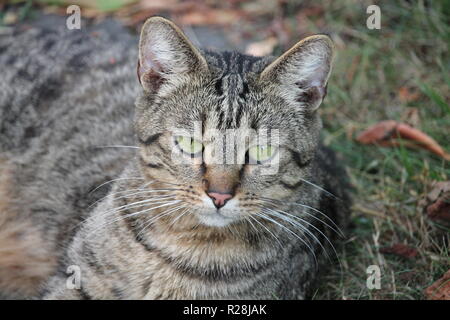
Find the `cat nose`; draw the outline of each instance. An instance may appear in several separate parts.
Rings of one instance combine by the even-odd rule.
[[[211,192],[207,192],[207,195],[212,199],[214,204],[218,209],[224,206],[228,200],[232,198],[233,196],[232,194],[226,193]]]

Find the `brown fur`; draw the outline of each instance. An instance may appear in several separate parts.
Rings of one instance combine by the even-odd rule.
[[[33,226],[32,221],[21,217],[20,211],[20,202],[15,201],[13,180],[14,168],[6,159],[0,159],[0,291],[14,292],[18,296],[27,296],[35,294],[41,283],[49,276],[53,269],[56,262],[45,248],[41,233]]]

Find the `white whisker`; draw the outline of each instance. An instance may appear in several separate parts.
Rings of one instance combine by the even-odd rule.
[[[331,260],[331,258],[328,253],[327,251],[318,238],[306,227],[301,224],[300,223],[288,218],[289,217],[293,218],[298,219],[303,222],[310,226],[321,234],[331,246],[337,258],[337,253],[334,247],[326,235],[316,227],[312,224],[305,220],[301,218],[288,213],[284,211],[280,210],[275,211],[275,210],[267,208],[264,208],[268,210],[269,210],[275,215],[286,221],[291,224],[299,227],[303,230],[315,240],[320,246],[324,251],[329,259]],[[283,214],[287,215],[288,217],[285,217]]]
[[[181,205],[174,208],[170,208],[154,217],[151,217],[149,221],[145,221],[145,225],[143,226],[141,231],[137,234],[137,237],[148,228],[151,224],[165,216],[177,211],[180,209],[184,208],[184,205]]]
[[[264,225],[264,224],[260,222],[255,218],[252,216],[248,216],[252,219],[257,223],[263,227],[279,244],[281,248],[283,246],[282,244],[276,236],[265,226]]]
[[[185,210],[171,222],[170,227],[172,227],[175,223],[178,220],[183,216],[188,213],[190,212],[189,207],[185,206],[184,205]]]
[[[137,146],[133,146],[117,145],[110,145],[108,146],[96,146],[93,148],[128,148],[139,149],[141,148]]]
[[[341,233],[339,234],[343,237],[345,237],[344,233],[343,232],[335,222],[329,217],[326,214],[319,210],[310,206],[298,203],[292,202],[291,204],[297,205],[311,210],[318,213],[322,215],[334,225],[337,229],[337,230],[332,227],[322,220],[311,214],[303,211],[302,212],[316,219],[324,224],[337,233]]]
[[[303,239],[291,230],[285,226],[279,223],[273,219],[262,213],[258,213],[260,214],[256,214],[259,216],[274,223],[280,227],[284,230],[288,232],[297,238],[309,249],[313,256],[316,264],[316,269],[318,266],[318,262],[315,254],[310,244],[309,244]]]
[[[339,198],[330,192],[319,186],[305,179],[301,178],[300,179],[300,180],[310,185],[315,187],[329,195],[337,199],[339,199]]]
[[[100,188],[105,185],[116,181],[125,180],[144,180],[144,178],[140,177],[132,177],[128,178],[121,178],[113,179],[103,183],[88,193],[90,194],[94,192]]]
[[[131,217],[147,212],[163,207],[175,204],[181,202],[181,200],[173,200],[175,201],[165,202],[155,207],[150,208],[136,212],[121,216],[117,218],[107,222],[107,223],[100,226],[89,232],[88,236],[94,232],[95,232],[115,222],[130,218]]]
[[[345,237],[344,233],[342,231],[336,223],[329,217],[326,214],[319,210],[310,206],[299,203],[293,202],[282,202],[278,200],[272,199],[266,197],[262,197],[259,199],[265,202],[270,203],[275,206],[277,206],[281,204],[291,204],[301,206],[301,207],[309,209],[321,215],[333,224],[336,228],[336,229],[331,226],[327,223],[318,217],[314,215],[303,210],[302,209],[302,213],[307,215],[322,223],[326,226],[328,227],[338,234],[343,237]]]

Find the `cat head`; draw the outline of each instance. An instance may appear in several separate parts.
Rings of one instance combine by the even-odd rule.
[[[301,41],[277,59],[269,57],[259,58],[232,52],[203,51],[195,47],[177,26],[165,19],[155,16],[146,21],[142,29],[139,46],[138,77],[143,90],[136,103],[135,129],[139,142],[139,164],[142,174],[149,182],[156,181],[161,189],[173,190],[171,195],[189,209],[201,224],[218,227],[250,219],[271,201],[295,201],[300,189],[310,177],[321,125],[317,110],[326,94],[326,88],[331,69],[333,46],[331,40],[325,35],[312,36]]]

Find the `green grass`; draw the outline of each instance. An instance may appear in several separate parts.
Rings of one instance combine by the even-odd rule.
[[[326,275],[322,287],[315,293],[315,299],[424,299],[423,290],[439,278],[450,268],[448,227],[429,220],[418,203],[429,191],[432,182],[449,180],[450,168],[449,163],[425,151],[403,148],[386,148],[359,145],[354,139],[355,135],[363,129],[381,120],[392,119],[401,121],[407,109],[417,108],[420,116],[419,129],[430,135],[448,151],[450,146],[449,65],[450,61],[448,51],[450,29],[449,18],[449,3],[414,1],[379,2],[382,16],[381,30],[368,30],[365,26],[365,9],[370,3],[359,4],[355,1],[325,1],[321,4],[327,8],[324,22],[337,42],[338,50],[333,76],[330,80],[328,96],[322,108],[325,128],[324,136],[325,142],[341,154],[345,160],[355,190],[352,217],[353,226],[341,251],[342,272],[337,268],[331,267],[332,271]],[[380,254],[378,249],[400,242],[418,249],[419,255],[413,259]],[[381,290],[368,290],[366,286],[366,268],[371,264],[379,265],[382,271]],[[409,102],[402,101],[397,96],[401,86],[420,93],[419,98]]]

